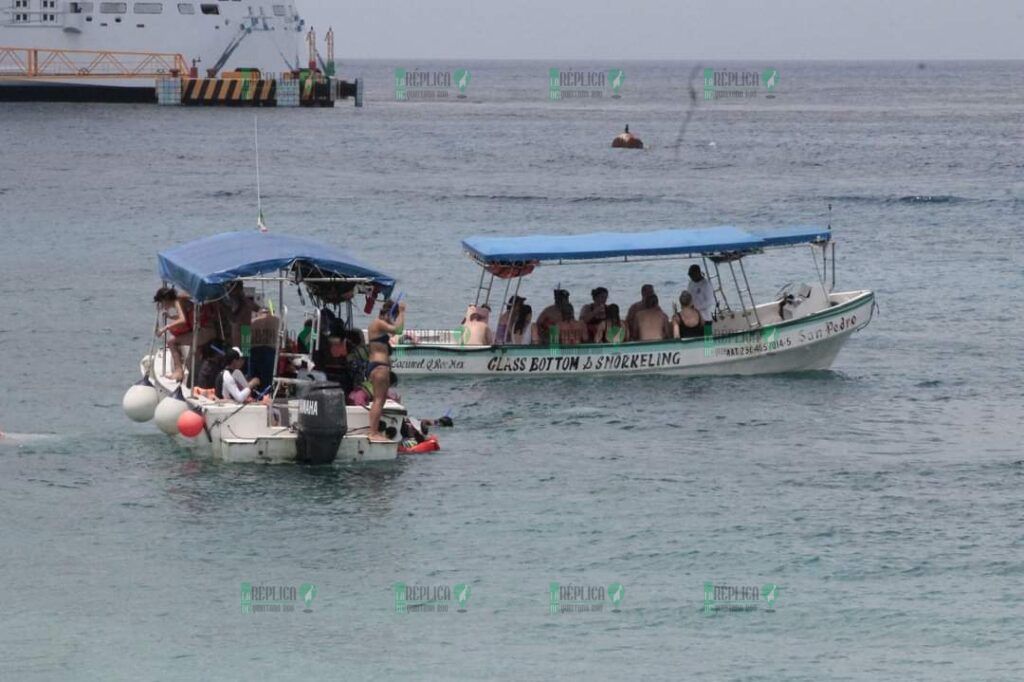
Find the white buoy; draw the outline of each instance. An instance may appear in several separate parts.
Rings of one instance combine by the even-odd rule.
[[[174,435],[178,434],[178,420],[180,416],[188,407],[184,400],[171,396],[162,399],[156,407],[154,415],[154,420],[159,429],[167,435]]]
[[[159,401],[159,392],[150,384],[135,384],[128,389],[123,398],[123,408],[126,415],[135,422],[146,422],[153,418]]]

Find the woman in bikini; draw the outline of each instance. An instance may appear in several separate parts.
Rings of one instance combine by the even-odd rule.
[[[369,347],[367,374],[373,389],[373,400],[369,412],[369,430],[368,439],[372,442],[389,442],[388,438],[378,430],[390,382],[391,373],[390,358],[391,353],[390,336],[401,333],[404,327],[405,315],[405,303],[396,303],[386,299],[381,305],[379,317],[371,322],[368,327]]]
[[[210,305],[203,306],[198,321],[199,329],[193,338],[193,329],[196,324],[194,303],[189,295],[178,291],[173,287],[164,286],[157,291],[153,299],[165,319],[165,326],[156,328],[155,333],[158,337],[168,333],[167,347],[172,357],[173,369],[166,377],[179,382],[184,381],[184,361],[182,347],[190,347],[190,354],[196,350],[191,348],[194,339],[196,347],[200,348],[216,337],[216,332],[213,326],[214,306]]]

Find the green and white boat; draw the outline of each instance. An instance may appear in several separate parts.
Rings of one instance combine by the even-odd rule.
[[[847,338],[871,322],[875,294],[869,290],[835,291],[835,246],[830,228],[799,226],[756,230],[725,226],[690,230],[678,229],[636,233],[599,233],[555,236],[473,237],[463,241],[464,250],[482,269],[476,304],[488,303],[496,281],[506,281],[504,303],[510,290],[517,296],[524,278],[537,267],[573,263],[638,263],[656,260],[687,259],[701,262],[714,291],[716,311],[702,338],[573,345],[513,345],[500,338],[494,345],[464,345],[461,330],[407,330],[397,346],[392,367],[402,375],[538,376],[596,374],[746,375],[829,369]],[[758,304],[753,299],[743,260],[771,249],[809,247],[814,260],[816,279],[812,284],[790,283],[774,299]]]

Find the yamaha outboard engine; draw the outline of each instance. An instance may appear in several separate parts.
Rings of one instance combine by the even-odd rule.
[[[297,443],[297,462],[309,464],[329,464],[335,460],[342,440],[347,430],[347,416],[344,390],[338,383],[319,381],[301,387],[298,398]]]

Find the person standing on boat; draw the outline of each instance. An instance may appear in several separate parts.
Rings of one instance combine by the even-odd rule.
[[[381,305],[379,317],[371,322],[368,328],[369,348],[367,375],[372,387],[373,399],[369,412],[369,429],[368,438],[370,442],[391,442],[388,438],[378,430],[388,390],[391,384],[391,369],[390,358],[392,350],[390,339],[392,335],[401,334],[404,327],[406,305],[401,302],[396,303],[386,299]]]
[[[644,309],[646,300],[650,297],[655,295],[653,284],[643,284],[641,290],[641,296],[640,300],[631,305],[627,312],[626,321],[626,325],[630,339],[635,341],[639,336],[639,331],[636,324],[636,317],[639,312]]]
[[[184,362],[182,347],[193,345],[193,331],[195,323],[195,306],[191,298],[186,293],[180,293],[173,287],[164,286],[158,289],[153,299],[165,316],[165,326],[156,328],[156,336],[169,335],[167,346],[172,358],[172,372],[166,377],[179,382],[184,378]],[[212,340],[215,335],[214,329],[209,328],[211,307],[207,306],[203,309],[199,322],[200,328],[194,339],[200,347]]]
[[[711,323],[716,306],[716,302],[710,281],[704,276],[699,265],[694,264],[689,267],[688,274],[691,280],[687,288],[693,299],[693,305],[699,313],[704,323]]]

